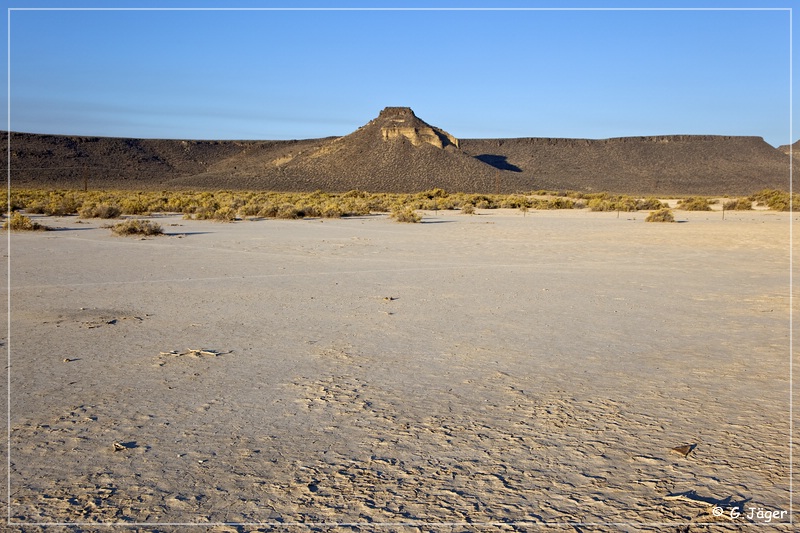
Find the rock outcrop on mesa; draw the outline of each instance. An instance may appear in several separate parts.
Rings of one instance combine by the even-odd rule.
[[[615,193],[680,195],[701,194],[747,195],[765,188],[788,190],[790,161],[787,145],[776,149],[759,137],[699,135],[673,135],[596,140],[546,138],[460,139],[420,119],[409,107],[386,107],[377,117],[346,136],[317,139],[282,141],[220,141],[133,139],[4,133],[2,142],[10,141],[10,162],[2,150],[3,165],[9,166],[12,187],[163,189],[236,189],[341,192],[356,189],[377,192],[411,192],[439,188],[453,192],[508,193],[545,190],[606,191]],[[794,162],[793,176],[799,175],[800,164]]]
[[[380,122],[381,133],[384,140],[391,141],[402,138],[408,139],[415,147],[427,143],[441,149],[449,145],[459,147],[458,140],[454,137],[441,129],[431,126],[418,118],[409,107],[388,107],[381,111],[377,120]]]

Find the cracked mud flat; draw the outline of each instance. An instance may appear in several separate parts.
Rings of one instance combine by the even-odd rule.
[[[683,224],[646,224],[642,213],[620,218],[608,213],[495,211],[480,215],[428,214],[423,224],[403,225],[379,216],[336,220],[209,222],[160,217],[171,235],[143,240],[113,237],[97,223],[77,224],[70,217],[42,221],[63,231],[11,235],[11,334],[1,340],[11,353],[10,504],[11,530],[51,531],[42,524],[74,524],[70,530],[107,531],[96,523],[129,524],[141,531],[345,531],[645,530],[662,531],[744,531],[766,520],[746,517],[748,509],[789,510],[789,293],[789,214],[785,213],[678,213]],[[672,448],[696,445],[685,457]],[[739,507],[743,515],[731,520],[728,510]],[[714,505],[727,513],[713,517]]]

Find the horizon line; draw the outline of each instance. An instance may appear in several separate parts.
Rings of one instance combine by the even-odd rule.
[[[272,138],[231,137],[219,138],[158,137],[143,137],[120,135],[109,135],[70,133],[58,133],[11,130],[4,128],[0,130],[0,134],[15,134],[68,137],[89,137],[109,139],[128,139],[166,141],[227,141],[234,142],[241,141],[256,142],[263,141],[267,142],[282,141],[290,142],[295,141],[306,141],[332,139],[344,137],[356,131],[340,135],[328,135],[320,137]],[[626,135],[607,137],[573,137],[551,136],[512,136],[490,137],[455,137],[460,140],[503,140],[526,139],[573,140],[580,141],[603,141],[623,139],[648,139],[682,137],[758,138],[777,149],[781,146],[791,146],[800,139],[776,146],[767,141],[763,135],[744,135],[713,133],[664,133],[660,134],[638,135]]]

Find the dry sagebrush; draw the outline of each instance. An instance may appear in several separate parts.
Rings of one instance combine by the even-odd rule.
[[[130,219],[117,223],[110,227],[113,234],[121,236],[127,236],[138,235],[151,236],[163,234],[163,229],[161,225],[148,220],[138,219]]]
[[[21,214],[22,213],[14,212],[11,216],[3,225],[3,230],[22,231],[44,231],[52,229],[52,228],[31,220],[30,218]]]

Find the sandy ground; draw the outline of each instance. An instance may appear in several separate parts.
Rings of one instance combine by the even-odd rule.
[[[10,333],[1,340],[10,353],[10,507],[11,530],[60,530],[43,524],[73,524],[68,531],[94,531],[96,523],[126,523],[142,531],[493,531],[497,530],[630,531],[742,530],[789,520],[789,233],[791,214],[770,212],[675,213],[682,224],[645,224],[645,213],[594,213],[578,210],[538,212],[427,213],[422,224],[399,224],[381,215],[335,220],[208,222],[156,216],[169,235],[148,239],[113,237],[103,221],[36,217],[60,231],[11,234]],[[686,457],[670,449],[682,445],[697,445]]]

